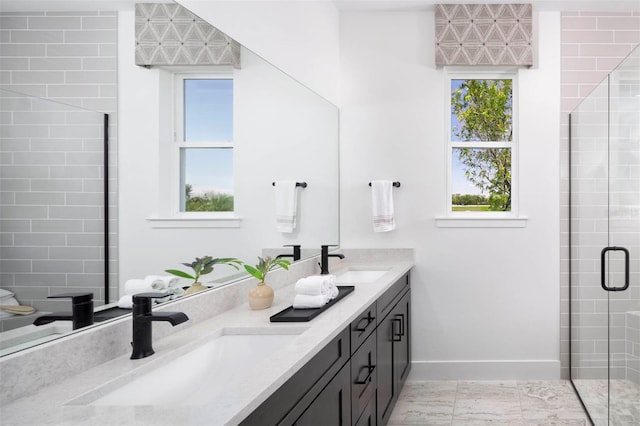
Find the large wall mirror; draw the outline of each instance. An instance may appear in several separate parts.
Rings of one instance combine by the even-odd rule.
[[[123,44],[118,44],[118,112],[110,115],[113,140],[118,146],[108,153],[114,158],[111,171],[112,195],[109,304],[117,303],[126,280],[161,274],[167,269],[185,269],[180,263],[192,261],[196,256],[233,257],[254,265],[258,255],[293,252],[287,245],[301,245],[303,258],[318,254],[321,244],[339,244],[339,177],[338,162],[339,140],[339,113],[337,107],[251,51],[250,46],[242,46],[241,67],[231,70],[234,88],[233,149],[233,188],[234,202],[233,227],[206,219],[186,221],[172,217],[165,201],[177,195],[168,193],[169,187],[163,185],[168,169],[177,165],[168,163],[162,145],[171,142],[166,106],[176,100],[169,92],[177,71],[169,68],[144,69],[133,64],[134,18],[132,3],[117,13],[118,40],[131,40],[130,50],[122,52]],[[1,287],[10,289],[19,303],[37,307],[34,317],[44,312],[70,308],[70,303],[61,300],[54,310],[47,296],[65,292],[94,291],[97,306],[104,303],[103,281],[79,282],[65,278],[58,287],[44,287],[35,299],[29,297],[41,287],[29,281],[27,274],[11,271],[11,284],[7,285],[7,274]],[[293,180],[307,183],[306,188],[298,188],[297,228],[291,233],[278,232],[276,225],[274,181]],[[220,266],[202,280],[212,286],[227,285],[247,275],[230,267]],[[35,344],[67,334],[69,330],[61,323],[47,338],[35,333]],[[56,2],[57,11],[82,12],[79,7],[68,2]],[[7,250],[3,244],[0,258],[6,266],[15,249]],[[98,224],[88,232],[76,231],[78,239],[96,235]],[[12,239],[23,231],[3,229],[3,234],[12,234]],[[67,258],[55,265],[73,264],[74,259]],[[10,143],[4,143],[2,155],[6,157]],[[1,334],[18,332],[6,326]],[[201,72],[197,68],[179,71]],[[140,93],[153,95],[141,99]],[[97,271],[101,265],[91,264]],[[2,191],[8,187],[5,179]]]

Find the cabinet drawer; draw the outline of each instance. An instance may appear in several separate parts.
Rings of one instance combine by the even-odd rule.
[[[377,426],[376,405],[376,398],[372,397],[364,409],[358,420],[354,424],[354,426]]]
[[[406,274],[395,282],[377,301],[377,324],[379,325],[386,316],[393,308],[397,302],[397,298],[408,289],[410,285],[409,278],[409,274]]]
[[[349,329],[345,328],[341,333],[328,344],[243,421],[240,425],[272,425],[281,424],[285,418],[294,420],[298,418],[304,410],[318,395],[321,391],[349,359],[350,354]]]
[[[355,353],[360,346],[375,329],[377,324],[376,319],[377,310],[376,309],[376,302],[374,302],[353,321],[350,326],[351,350],[351,354]]]
[[[352,422],[355,423],[360,416],[369,401],[374,398],[377,385],[377,369],[376,334],[372,333],[355,353],[351,359],[351,392]]]

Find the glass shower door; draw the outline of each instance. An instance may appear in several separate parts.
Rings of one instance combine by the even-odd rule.
[[[571,135],[570,156],[571,178],[570,250],[571,256],[571,380],[595,425],[623,425],[640,424],[640,50],[636,50],[571,113]]]
[[[640,223],[640,50],[636,49],[609,77],[609,188],[608,229],[610,246],[615,248],[605,254],[603,280],[616,291],[609,291],[609,425],[640,425]]]
[[[601,250],[609,245],[608,226],[608,79],[597,87],[570,115],[570,198],[570,227],[571,315],[571,380],[595,425],[606,425],[609,408],[608,391],[608,293],[601,288],[600,263]]]

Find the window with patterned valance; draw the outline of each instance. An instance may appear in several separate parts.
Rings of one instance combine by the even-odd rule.
[[[240,68],[240,44],[227,35],[192,13],[181,5],[173,3],[136,3],[135,8],[135,63],[142,66],[165,65],[232,65],[236,68]]]
[[[436,65],[488,65],[529,66],[533,65],[532,42],[532,4],[437,4],[436,9],[435,21],[436,37]]]

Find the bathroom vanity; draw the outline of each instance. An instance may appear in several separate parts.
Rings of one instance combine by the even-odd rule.
[[[291,305],[295,282],[299,277],[316,273],[317,258],[295,263],[295,267],[274,275],[276,298],[272,307],[261,311],[251,311],[246,304],[246,293],[256,282],[249,280],[169,304],[166,310],[186,312],[191,321],[173,328],[161,323],[154,325],[154,355],[140,360],[130,360],[131,318],[123,318],[87,331],[1,358],[0,371],[2,382],[2,425],[48,424],[53,425],[119,424],[123,425],[256,424],[386,424],[410,369],[410,270],[414,263],[412,250],[397,252],[381,251],[377,256],[370,251],[345,250],[346,259],[333,266],[331,272],[343,278],[339,284],[356,286],[354,291],[309,322],[271,323],[269,317]],[[44,378],[51,366],[62,368],[79,362],[74,351],[82,351],[82,359],[89,361],[108,347],[118,349],[111,358],[76,373],[65,372],[62,379]],[[29,388],[18,379],[49,384],[40,388]],[[18,370],[21,363],[30,364],[32,376]],[[85,344],[98,345],[94,348],[83,348]]]
[[[395,282],[375,301],[365,309],[327,345],[240,424],[258,426],[267,424],[280,425],[367,425],[386,424],[410,369],[410,287],[408,272]]]

